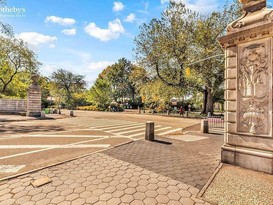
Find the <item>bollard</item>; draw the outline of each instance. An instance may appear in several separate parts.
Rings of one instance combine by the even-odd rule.
[[[70,117],[74,117],[74,113],[73,110],[70,110]]]
[[[41,118],[45,118],[45,111],[41,111]]]
[[[138,113],[141,114],[141,109],[138,109]]]
[[[208,121],[209,120],[205,119],[201,121],[201,133],[208,133],[209,131]]]
[[[145,140],[152,141],[154,141],[154,134],[155,136],[154,129],[154,122],[146,122],[146,127],[145,136]]]
[[[167,115],[170,115],[170,111],[168,109],[167,111]]]

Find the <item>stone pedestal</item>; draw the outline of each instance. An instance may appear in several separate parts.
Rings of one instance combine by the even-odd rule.
[[[27,109],[27,116],[37,117],[41,117],[41,91],[40,87],[37,82],[38,78],[38,76],[33,76],[32,78],[33,82],[29,88],[28,89]]]
[[[219,38],[219,41],[225,49],[226,62],[225,77],[225,143],[222,147],[222,162],[231,164],[255,170],[273,174],[273,149],[272,118],[272,87],[273,75],[272,71],[273,27],[273,11],[265,7],[265,0],[258,1],[245,1],[244,6],[245,13],[241,18],[231,23],[228,27],[227,35]]]

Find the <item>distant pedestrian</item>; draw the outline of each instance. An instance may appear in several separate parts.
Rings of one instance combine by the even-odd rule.
[[[184,112],[184,110],[182,106],[181,106],[179,110],[180,117],[181,116],[183,116]]]

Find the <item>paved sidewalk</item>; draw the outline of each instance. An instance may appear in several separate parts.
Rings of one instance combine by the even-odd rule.
[[[18,204],[35,204],[39,205],[48,204],[108,204],[112,205],[119,204],[135,204],[139,205],[144,204],[150,205],[157,204],[179,204],[192,205],[209,204],[196,197],[199,192],[219,163],[219,153],[222,137],[220,136],[211,136],[201,140],[191,141],[187,141],[189,136],[184,136],[183,140],[175,140],[163,138],[159,141],[155,142],[150,142],[142,140],[108,150],[102,153],[98,153],[56,166],[8,180],[0,182],[0,205]],[[45,176],[51,178],[52,182],[35,189],[30,183]]]
[[[101,153],[97,153],[90,156],[78,159],[55,167],[49,168],[30,174],[6,181],[0,183],[0,205],[39,204],[39,205],[54,204],[64,205],[65,204],[107,204],[111,205],[120,204],[134,204],[138,205],[145,204],[149,205],[158,204],[176,204],[195,205],[208,204],[203,201],[195,198],[199,190],[191,186],[186,184],[138,166],[113,158]],[[51,177],[52,182],[38,188],[34,188],[30,183],[34,180],[44,176]]]
[[[177,136],[182,140],[175,140],[167,138],[157,138],[161,141],[156,142],[140,141],[116,148],[105,151],[104,153],[110,156],[136,165],[185,183],[200,189],[201,190],[220,163],[220,149],[223,142],[223,136],[219,135],[208,135],[202,138],[199,136],[187,135],[182,136]]]

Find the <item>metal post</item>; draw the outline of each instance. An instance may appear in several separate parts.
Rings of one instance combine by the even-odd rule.
[[[70,110],[70,117],[73,117],[74,115],[74,114],[73,110]]]
[[[208,133],[209,131],[208,121],[209,120],[205,119],[201,121],[201,133]]]
[[[152,141],[154,141],[154,134],[155,136],[154,129],[154,122],[149,121],[147,122],[146,123],[146,127],[145,136],[145,140]]]

